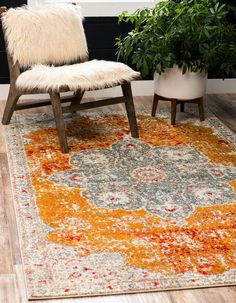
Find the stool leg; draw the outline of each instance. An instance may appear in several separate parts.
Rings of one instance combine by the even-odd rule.
[[[175,125],[176,116],[176,112],[177,102],[176,100],[171,100],[171,125]]]
[[[200,121],[204,121],[205,119],[204,114],[204,110],[203,97],[201,98],[199,98],[198,106],[199,110],[199,113]]]
[[[154,118],[155,116],[158,104],[158,95],[154,94],[153,103],[151,116],[152,115]]]
[[[185,106],[184,102],[181,102],[180,105],[180,111],[183,112],[184,112],[184,104]]]

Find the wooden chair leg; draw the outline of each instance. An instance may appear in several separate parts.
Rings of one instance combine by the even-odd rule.
[[[71,104],[71,106],[78,105],[81,103],[84,93],[84,91],[76,91],[74,95],[78,98],[75,99],[75,101],[71,102],[70,106]],[[75,111],[77,110],[73,111],[73,113],[77,112]]]
[[[158,99],[159,99],[157,94],[154,94],[153,103],[152,107],[152,111],[151,115],[154,117],[155,117],[158,104]]]
[[[4,112],[2,119],[2,124],[5,125],[9,124],[14,111],[16,105],[21,95],[18,93],[14,85],[10,85],[10,88],[7,101],[6,104]]]
[[[68,153],[68,146],[65,128],[65,124],[63,118],[61,103],[60,97],[59,93],[51,92],[50,95],[53,111],[56,124],[57,131],[59,139],[59,141],[62,153]]]
[[[131,88],[131,84],[130,83],[126,83],[121,85],[124,97],[126,98],[125,104],[128,118],[129,123],[132,137],[137,138],[139,137],[139,133],[136,118],[135,111],[132,94]]]
[[[181,102],[180,105],[180,111],[183,112],[184,112],[184,106],[185,106],[184,102]]]
[[[177,104],[177,100],[171,100],[171,125],[175,125],[176,119],[176,112]]]
[[[199,113],[200,121],[204,121],[205,120],[204,113],[204,107],[203,98],[204,97],[200,98],[198,103]]]

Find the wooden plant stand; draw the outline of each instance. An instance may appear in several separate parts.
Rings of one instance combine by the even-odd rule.
[[[177,105],[180,104],[180,108],[181,112],[184,112],[184,104],[187,103],[194,103],[198,104],[199,114],[200,121],[204,121],[204,112],[203,97],[197,98],[196,99],[184,100],[173,98],[168,98],[160,96],[161,95],[154,94],[153,104],[152,109],[152,116],[155,117],[159,100],[168,101],[172,102],[171,103],[171,125],[175,125],[176,123],[176,117]]]

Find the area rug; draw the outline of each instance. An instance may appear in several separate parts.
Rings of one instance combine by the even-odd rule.
[[[157,118],[150,117],[150,113],[141,113],[137,114],[140,133],[140,139],[131,138],[126,116],[121,113],[112,113],[107,114],[85,113],[66,117],[70,154],[60,153],[54,121],[50,115],[42,114],[31,116],[16,116],[7,128],[8,152],[16,215],[26,282],[29,299],[37,299],[116,294],[214,286],[233,285],[236,280],[236,199],[236,161],[235,136],[215,117],[209,114],[205,122],[200,123],[194,114],[180,114],[181,122],[174,126],[169,125],[169,113],[164,112]]]

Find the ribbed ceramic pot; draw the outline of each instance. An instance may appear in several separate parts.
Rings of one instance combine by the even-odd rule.
[[[154,91],[157,95],[168,98],[185,99],[193,99],[203,97],[205,93],[206,89],[206,84],[207,74],[203,72],[202,73],[188,72],[182,75],[182,71],[177,65],[172,68],[165,69],[165,72],[160,75],[158,73],[154,73]]]

